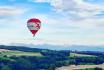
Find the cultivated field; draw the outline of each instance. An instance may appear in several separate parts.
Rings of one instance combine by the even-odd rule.
[[[56,69],[57,70],[77,70],[89,68],[100,68],[104,69],[104,64],[100,64],[102,65],[76,65],[78,66],[73,65],[61,67]]]
[[[93,55],[82,54],[74,53],[70,53],[70,57],[97,57]]]
[[[10,56],[42,56],[41,53],[33,52],[28,52],[18,51],[14,51],[2,49],[0,49],[0,56],[1,56],[5,55],[9,57]]]

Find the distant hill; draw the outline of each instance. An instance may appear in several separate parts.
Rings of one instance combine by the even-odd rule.
[[[26,50],[27,48],[29,52],[30,50],[39,51],[40,49],[44,49],[57,50],[69,50],[76,51],[74,50],[79,51],[99,51],[104,52],[104,46],[102,45],[94,46],[80,45],[59,45],[45,44],[40,44],[36,45],[30,44],[22,44],[18,43],[20,44],[16,43],[18,44],[11,44],[12,46],[12,48],[10,47],[7,49],[14,49],[15,51],[16,47],[17,47],[22,48],[20,50],[24,49],[24,46]],[[4,48],[8,46],[1,45],[0,48],[3,48]],[[15,47],[13,47],[14,45]],[[3,46],[4,46],[5,47],[3,47]]]
[[[23,46],[35,48],[45,49],[58,50],[70,50],[75,51],[73,50],[82,51],[99,51],[103,52],[104,50],[104,45],[99,45],[95,46],[91,45],[93,46],[89,45],[59,45],[45,44],[34,45],[32,44],[24,44],[19,43],[15,44],[10,44],[16,46],[21,46],[22,45]]]
[[[1,49],[14,50],[18,51],[31,52],[39,52],[43,49],[33,48],[22,46],[10,46],[0,45],[0,49]]]

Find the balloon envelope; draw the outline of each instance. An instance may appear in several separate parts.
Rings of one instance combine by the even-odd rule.
[[[30,31],[33,35],[34,37],[36,33],[37,33],[41,26],[41,21],[39,19],[33,18],[31,20],[30,18],[27,22],[27,26]]]

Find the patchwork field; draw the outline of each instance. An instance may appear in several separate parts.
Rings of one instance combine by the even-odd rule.
[[[82,69],[86,69],[86,70],[90,68],[101,68],[104,69],[104,64],[100,64],[100,65],[77,65],[76,67],[75,65],[66,66],[66,67],[64,66],[64,67],[61,67],[55,70],[82,70]],[[87,69],[86,69],[87,68]]]
[[[5,55],[9,57],[10,56],[37,56],[41,57],[42,56],[41,53],[33,52],[28,52],[18,51],[14,51],[2,49],[0,52],[0,55],[4,56]]]
[[[93,55],[82,54],[72,53],[71,53],[70,52],[70,57],[97,57]]]

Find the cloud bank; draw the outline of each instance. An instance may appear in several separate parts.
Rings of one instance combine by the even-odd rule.
[[[52,6],[53,6],[56,11],[66,14],[72,17],[73,16],[79,18],[86,18],[95,16],[102,13],[104,10],[104,5],[97,4],[93,4],[86,2],[83,0],[33,0],[36,2],[46,2],[50,4]]]

